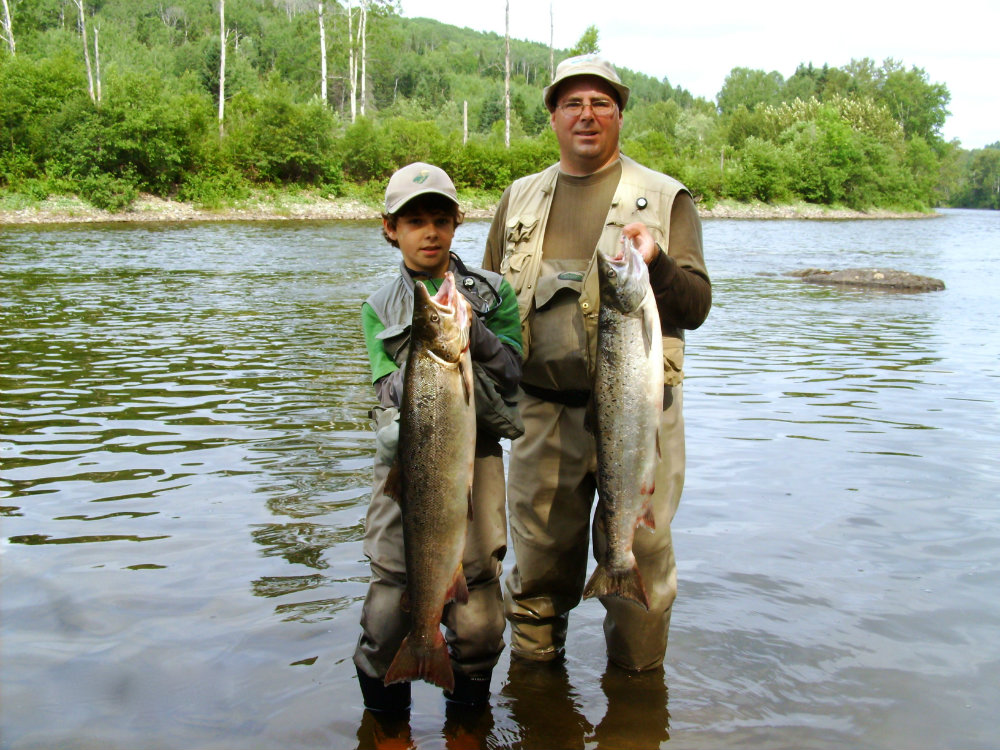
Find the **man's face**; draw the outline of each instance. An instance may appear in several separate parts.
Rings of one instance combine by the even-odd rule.
[[[449,252],[455,232],[455,221],[452,215],[443,211],[420,210],[402,213],[396,218],[395,228],[391,228],[387,222],[383,220],[386,234],[398,243],[406,266],[411,270],[423,272],[432,278],[442,278],[449,267],[450,259]]]
[[[551,125],[556,134],[560,149],[560,165],[565,172],[575,175],[587,175],[598,171],[619,157],[619,135],[623,119],[614,90],[607,82],[597,76],[580,76],[568,79],[558,90],[555,109],[551,115]],[[607,114],[598,115],[591,106],[585,106],[577,114],[570,111],[573,105],[596,105],[607,108],[608,101],[614,105]]]

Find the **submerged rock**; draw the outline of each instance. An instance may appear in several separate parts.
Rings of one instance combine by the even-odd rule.
[[[808,283],[849,286],[905,291],[936,291],[945,289],[945,282],[934,278],[897,270],[880,268],[859,268],[834,271],[812,268],[792,272],[787,275],[798,277]]]

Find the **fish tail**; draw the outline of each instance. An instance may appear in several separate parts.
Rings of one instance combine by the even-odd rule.
[[[636,602],[647,610],[649,609],[649,602],[641,576],[636,565],[630,570],[620,575],[612,575],[605,566],[599,564],[587,584],[584,591],[583,598],[614,596],[619,598]]]
[[[438,633],[432,648],[424,648],[412,643],[409,636],[405,637],[384,679],[384,684],[387,686],[394,683],[421,679],[449,691],[454,690],[454,676],[446,644],[442,635]]]

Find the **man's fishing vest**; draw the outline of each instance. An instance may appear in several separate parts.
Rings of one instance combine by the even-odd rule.
[[[636,221],[644,223],[661,249],[668,254],[669,224],[673,202],[678,192],[687,190],[678,180],[649,169],[622,154],[622,174],[606,218],[600,239],[586,271],[578,301],[588,342],[588,361],[592,377],[596,360],[599,296],[597,250],[611,256],[617,254],[622,227]],[[559,165],[555,164],[542,172],[516,180],[510,188],[506,217],[504,254],[500,269],[515,291],[518,301],[525,361],[530,356],[531,322],[536,286],[542,266],[542,245],[559,173]],[[684,335],[681,329],[663,330],[664,372],[666,385],[676,385],[682,381]]]

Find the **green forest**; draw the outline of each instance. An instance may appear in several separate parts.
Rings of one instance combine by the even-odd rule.
[[[598,28],[590,26],[572,51],[523,40],[505,38],[424,19],[402,19],[397,3],[383,0],[0,0],[0,200],[35,203],[53,195],[78,195],[96,207],[121,211],[144,192],[209,208],[232,204],[258,191],[305,189],[324,196],[351,196],[376,203],[390,173],[403,164],[420,159],[442,165],[461,190],[495,196],[515,178],[556,162],[559,152],[540,96],[555,63],[572,53],[601,50]],[[937,206],[1000,208],[1000,142],[971,152],[941,137],[950,97],[946,83],[930,81],[922,68],[891,59],[878,62],[865,58],[837,67],[802,63],[788,79],[776,72],[735,67],[721,84],[715,101],[695,97],[679,85],[620,67],[618,72],[633,92],[625,116],[621,150],[644,164],[677,177],[708,207],[722,199],[780,204],[796,201],[857,209],[927,210]]]

